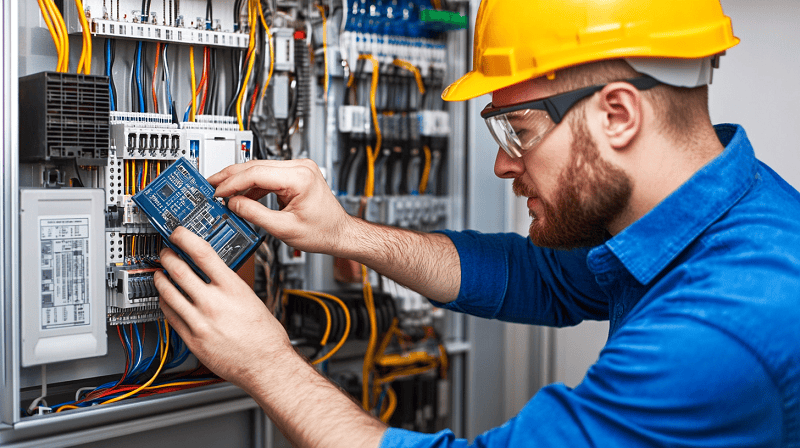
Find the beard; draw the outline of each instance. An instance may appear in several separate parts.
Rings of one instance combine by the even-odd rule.
[[[632,191],[632,182],[624,171],[601,158],[598,148],[586,125],[583,113],[575,113],[570,121],[573,130],[570,159],[568,165],[559,177],[557,189],[551,202],[539,197],[544,210],[543,214],[538,215],[531,211],[532,222],[529,229],[530,238],[536,246],[558,249],[573,249],[581,247],[592,247],[603,243],[608,237],[607,226],[619,216],[628,204]],[[520,179],[516,178],[513,183],[513,191],[519,196],[536,196],[535,192],[525,186]]]

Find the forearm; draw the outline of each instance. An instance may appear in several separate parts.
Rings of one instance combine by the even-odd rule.
[[[278,358],[263,360],[271,366],[265,366],[265,370],[282,373],[275,375],[270,375],[270,379],[254,378],[248,382],[251,386],[247,391],[258,403],[288,440],[296,447],[340,447],[373,448],[378,446],[387,426],[365,412],[334,385],[323,377],[304,360],[292,352]]]
[[[458,252],[450,238],[443,234],[419,232],[380,225],[353,218],[334,255],[359,262],[428,298],[441,302],[450,302],[458,296],[461,282],[461,270]]]

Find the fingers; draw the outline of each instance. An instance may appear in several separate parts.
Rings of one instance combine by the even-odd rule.
[[[275,192],[279,194],[290,194],[305,191],[312,185],[318,175],[321,179],[319,169],[311,162],[304,162],[300,161],[295,164],[278,166],[262,164],[247,166],[229,171],[233,174],[223,178],[214,179],[219,181],[216,187],[215,196],[220,197],[226,197],[253,189],[259,189],[269,192]]]
[[[159,305],[172,326],[182,335],[191,332],[185,320],[196,321],[200,316],[197,310],[193,306],[170,281],[168,277],[161,271],[157,271],[154,275],[154,283],[160,295]]]
[[[218,284],[224,282],[227,278],[227,274],[235,275],[211,246],[208,242],[182,226],[175,229],[170,237],[170,241],[178,246],[190,257],[197,267],[209,277],[211,281]],[[203,290],[207,284],[194,275],[203,285],[197,285],[190,279],[189,287],[198,287]],[[185,290],[194,298],[197,292]],[[172,271],[165,264],[165,267],[172,275]],[[179,284],[183,289],[183,284],[179,282]],[[187,264],[187,268],[191,269]]]
[[[228,202],[228,206],[235,214],[248,221],[251,222],[264,229],[269,233],[277,237],[284,235],[291,229],[295,228],[297,224],[297,218],[293,214],[272,210],[268,208],[256,201],[244,196],[234,196]]]
[[[285,161],[265,160],[254,160],[246,163],[230,165],[207,179],[210,184],[215,187],[219,186],[222,182],[242,172],[255,167],[267,167],[271,168],[284,169],[303,166],[310,167],[316,167],[315,163],[308,159],[294,159]]]
[[[182,338],[187,339],[191,332],[190,328],[182,317],[171,307],[166,299],[162,296],[159,301],[159,306],[172,327],[177,331]],[[185,303],[191,307],[191,305],[185,298],[181,297]],[[165,274],[158,272],[163,278],[167,278]]]

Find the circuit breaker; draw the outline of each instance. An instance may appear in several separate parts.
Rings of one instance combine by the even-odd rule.
[[[22,366],[28,366],[105,355],[107,350],[105,306],[104,271],[104,191],[99,189],[20,189],[21,265]]]

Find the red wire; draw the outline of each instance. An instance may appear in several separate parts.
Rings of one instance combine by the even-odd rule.
[[[253,112],[256,104],[257,96],[259,89],[259,84],[256,84],[254,90],[251,100],[251,104],[248,115],[248,122],[247,129],[250,129],[250,125]]]
[[[154,112],[158,114],[158,103],[156,91],[156,78],[159,60],[160,50],[160,42],[158,42],[156,51],[155,60],[153,71],[152,84],[151,83],[152,88],[152,92],[154,108]]]

